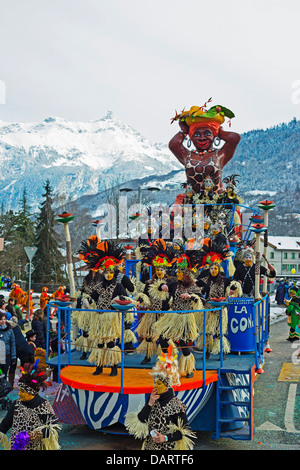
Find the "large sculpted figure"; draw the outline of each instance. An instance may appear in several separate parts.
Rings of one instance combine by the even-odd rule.
[[[223,130],[221,126],[224,122],[226,116],[230,119],[234,117],[233,112],[222,106],[216,106],[212,107],[208,110],[205,109],[206,104],[202,107],[194,106],[188,111],[184,111],[173,118],[172,122],[177,121],[179,122],[180,131],[173,137],[169,143],[169,148],[179,161],[185,168],[187,179],[187,183],[191,184],[195,193],[199,193],[203,188],[202,186],[205,178],[209,177],[213,180],[215,193],[219,193],[223,191],[222,179],[222,171],[224,167],[231,159],[240,140],[240,135],[234,132],[228,132]],[[221,148],[217,149],[213,146],[216,137],[226,142]],[[190,150],[184,145],[184,141],[188,135],[190,143],[194,145],[195,150]]]

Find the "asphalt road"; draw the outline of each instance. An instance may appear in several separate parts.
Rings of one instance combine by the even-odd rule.
[[[288,329],[285,319],[271,326],[270,343],[273,352],[265,354],[264,373],[257,376],[254,386],[254,423],[255,433],[252,441],[239,441],[228,438],[212,439],[210,432],[197,432],[197,440],[195,444],[195,450],[237,450],[241,451],[248,450],[300,450],[300,390],[299,386],[300,366],[300,360],[295,357],[300,347],[300,342],[292,344],[287,341]],[[118,452],[125,451],[131,455],[137,455],[136,451],[140,450],[142,442],[126,435],[111,434],[92,430],[87,426],[73,426],[62,423],[59,442],[63,451],[84,450],[93,450],[108,451],[102,453],[103,457],[107,455],[119,455]],[[5,415],[5,411],[0,409],[0,420]]]
[[[252,441],[241,441],[221,438],[217,440],[211,439],[211,432],[197,432],[197,438],[195,450],[300,450],[300,389],[299,385],[300,367],[300,360],[296,361],[295,356],[300,347],[300,342],[292,344],[287,341],[288,329],[285,319],[271,326],[270,343],[273,352],[265,354],[264,373],[257,376],[254,386],[254,423],[255,433]],[[77,450],[138,451],[142,442],[126,435],[115,435],[92,430],[85,426],[77,426],[63,425],[60,437],[60,443],[63,450]],[[280,373],[285,363],[285,373]]]

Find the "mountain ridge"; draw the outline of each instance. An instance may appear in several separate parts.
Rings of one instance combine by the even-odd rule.
[[[37,210],[43,191],[44,184],[47,178],[58,197],[55,202],[57,206],[76,201],[88,209],[105,198],[106,191],[110,188],[127,185],[135,189],[139,186],[157,185],[166,191],[164,199],[170,198],[171,205],[177,192],[181,192],[180,184],[186,180],[182,166],[168,148],[168,144],[153,144],[130,126],[120,121],[110,110],[103,118],[87,122],[73,122],[57,117],[48,117],[41,122],[29,123],[5,123],[0,120],[0,199],[4,205],[4,210],[10,209],[17,210],[24,188],[33,212]],[[294,213],[300,213],[298,192],[300,187],[299,157],[300,153],[300,122],[295,118],[288,123],[282,123],[265,130],[257,129],[241,134],[241,140],[232,159],[223,169],[223,177],[233,174],[240,174],[237,190],[245,199],[245,203],[254,204],[260,194],[266,193],[272,195],[279,211],[286,211],[292,208]],[[164,195],[161,191],[158,195],[151,194],[152,201]]]

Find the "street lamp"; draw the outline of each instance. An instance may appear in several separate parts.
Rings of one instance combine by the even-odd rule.
[[[156,191],[160,191],[160,188],[154,187],[150,187],[142,188],[140,187],[136,189],[126,188],[122,188],[121,187],[120,192],[132,192],[137,191],[138,193],[138,199],[140,205],[141,203],[141,191],[152,191],[152,192]]]
[[[120,192],[133,192],[137,191],[138,193],[138,203],[140,208],[141,206],[141,192],[144,191],[152,191],[152,192],[156,191],[160,191],[160,188],[154,187],[149,187],[143,188],[139,187],[136,189],[129,188],[125,187],[120,189]],[[132,220],[136,220],[136,230],[138,234],[139,232],[140,222],[140,218],[141,214],[136,213],[138,214],[131,216],[133,217],[128,217]]]

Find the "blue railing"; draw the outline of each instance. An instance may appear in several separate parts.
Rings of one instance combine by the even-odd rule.
[[[72,311],[76,311],[80,310],[82,311],[102,313],[108,312],[112,312],[116,313],[116,310],[81,309],[68,307],[58,307],[57,313],[58,333],[58,346],[57,361],[59,383],[60,381],[60,374],[62,365],[61,356],[62,354],[61,349],[61,345],[63,345],[68,358],[68,365],[72,365],[71,353],[72,349],[71,340],[71,319]],[[191,313],[203,312],[203,331],[200,333],[203,334],[203,338],[206,338],[207,311],[208,312],[212,311],[217,312],[219,311],[220,319],[220,349],[223,350],[222,316],[222,307],[217,308],[196,310],[188,310],[184,313],[193,312]],[[122,331],[120,340],[121,352],[121,394],[123,394],[124,384],[124,362],[125,357],[124,344],[124,339],[125,323],[124,318],[126,312],[120,312],[122,315]],[[49,359],[50,320],[50,315],[49,306],[47,306],[47,331],[46,352],[47,362]],[[205,339],[203,342],[203,385],[205,388],[206,358],[206,351],[207,347]],[[161,311],[138,310],[139,313],[144,314],[154,313],[161,314]],[[220,366],[223,367],[223,354],[220,354]],[[61,330],[62,320],[64,325],[63,338]],[[177,312],[182,315],[182,310]],[[133,308],[134,313],[138,311]],[[176,313],[177,311],[172,311],[172,313]]]
[[[270,325],[270,315],[269,296],[267,295],[260,300],[253,302],[252,311],[252,316],[254,320],[254,336],[253,345],[256,369],[258,369],[263,358],[264,347],[269,337]],[[114,310],[81,309],[68,307],[58,307],[57,314],[57,320],[58,326],[57,330],[58,338],[58,376],[60,382],[61,360],[61,345],[64,345],[64,354],[67,354],[67,358],[68,365],[72,365],[71,351],[72,353],[71,334],[71,319],[72,311],[82,311],[102,313],[107,312],[117,312]],[[222,312],[222,306],[217,308],[194,310],[188,310],[184,313],[193,312],[191,313],[203,312],[203,328],[199,335],[203,335],[203,356],[202,360],[203,368],[203,383],[205,388],[205,381],[207,365],[206,354],[207,347],[206,340],[207,312],[219,312],[220,320],[220,350],[223,351],[223,335]],[[120,340],[121,356],[121,393],[123,393],[124,383],[124,373],[125,361],[124,340],[125,324],[124,317],[126,312],[120,312],[122,315],[122,331]],[[46,356],[48,362],[49,356],[49,338],[50,328],[49,306],[47,306],[47,335]],[[161,314],[161,311],[139,310],[133,309],[134,312],[144,314],[154,313]],[[223,368],[223,354],[220,352],[220,367]],[[182,315],[182,310],[177,312]],[[62,321],[64,326],[62,333]]]
[[[252,312],[255,323],[255,332],[254,334],[255,338],[254,342],[255,352],[255,363],[256,369],[258,369],[263,359],[264,346],[268,340],[270,331],[270,309],[269,296],[267,293],[262,299],[257,301],[253,303]]]

